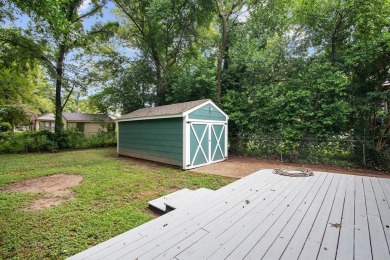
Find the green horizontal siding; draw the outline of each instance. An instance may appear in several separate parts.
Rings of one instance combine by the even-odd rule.
[[[167,145],[164,146],[158,145],[143,144],[126,142],[127,143],[122,143],[123,145],[123,147],[131,147],[131,148],[136,150],[139,152],[143,151],[156,152],[158,153],[159,152],[164,154],[168,152],[171,153],[181,154],[182,152],[182,148],[180,147],[175,147]],[[167,151],[166,147],[169,147],[169,151]]]
[[[207,104],[194,111],[189,114],[189,119],[209,120],[218,121],[226,121],[226,117],[213,105],[211,104]]]
[[[120,141],[124,144],[145,145],[150,145],[155,146],[156,142],[162,141],[161,140],[151,139],[138,139],[133,142],[129,142],[125,140]],[[182,148],[182,141],[180,140],[164,140],[165,144],[168,146],[180,148]]]
[[[183,118],[169,118],[167,119],[160,119],[136,121],[119,122],[118,125],[119,132],[118,149],[119,154],[167,163],[182,166],[183,148]]]
[[[124,134],[152,134],[152,135],[156,133],[156,129],[152,128],[148,127],[150,128],[132,128],[124,129]],[[179,135],[182,133],[182,129],[172,128],[173,129],[162,128],[158,128],[158,133],[164,135]],[[136,122],[135,120],[134,122]]]

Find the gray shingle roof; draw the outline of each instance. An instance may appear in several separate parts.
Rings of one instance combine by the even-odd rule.
[[[113,121],[108,115],[102,114],[93,114],[79,113],[75,113],[63,112],[62,114],[65,119],[69,122],[74,121]]]
[[[37,117],[37,120],[44,121],[54,121],[55,119],[54,114],[52,113],[45,113]]]
[[[204,99],[202,100],[193,101],[187,102],[174,104],[170,105],[160,106],[149,108],[145,108],[134,111],[119,118],[117,120],[129,119],[138,118],[145,118],[150,117],[161,116],[176,115],[181,114],[206,102],[210,100],[211,99]]]
[[[108,115],[102,114],[95,114],[75,113],[63,112],[62,114],[66,121],[71,122],[85,122],[98,121],[113,122],[112,117],[111,119]],[[52,113],[46,113],[37,117],[37,120],[44,121],[54,121],[55,119],[54,114]]]

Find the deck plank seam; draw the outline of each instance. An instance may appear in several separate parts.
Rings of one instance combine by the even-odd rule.
[[[314,225],[315,225],[318,218],[320,212],[323,208],[324,203],[328,196],[333,196],[332,202],[332,206],[333,206],[334,200],[337,190],[339,186],[340,180],[341,179],[339,175],[337,175],[333,180],[338,178],[337,181],[337,186],[335,192],[332,194],[329,193],[329,191],[332,187],[332,185],[333,181],[332,180],[331,184],[328,189],[321,204],[314,220],[308,236],[307,236],[300,253],[298,257],[298,259],[301,258],[301,255],[311,234],[313,230]],[[327,219],[326,224],[329,220],[329,215],[330,217],[331,208],[330,210]],[[320,246],[319,249],[317,253],[317,258],[320,250]],[[322,235],[321,242],[323,238],[325,231]]]
[[[323,233],[321,241],[317,255],[317,259],[318,259],[321,252],[321,249],[324,241],[323,241],[325,237],[328,225],[330,224],[329,221],[331,216],[335,209],[334,206],[336,199],[336,197],[339,191],[340,188],[341,190],[340,184],[342,184],[341,180],[344,178],[346,182],[347,178],[348,177],[340,177],[339,181],[338,182],[336,191],[335,191],[331,207],[331,210],[329,211],[329,215],[326,222],[326,227],[324,233]],[[343,200],[343,205],[342,210],[344,208],[344,204],[345,200],[346,188],[343,193],[344,193]],[[342,221],[343,210],[341,212],[340,224]],[[338,229],[338,232],[337,239],[339,239],[340,233],[340,229]],[[337,245],[336,248],[336,253],[334,257],[335,258],[336,258],[337,252]]]
[[[265,194],[263,193],[255,198],[255,199],[251,201],[251,206],[253,206],[253,208],[249,211],[246,213],[253,212],[251,211],[256,210],[256,206],[257,206],[262,203],[261,199],[254,207],[252,204],[255,200],[263,196]],[[275,198],[271,200],[266,200],[268,204],[265,204],[265,208],[274,201]],[[263,198],[268,198],[276,194],[272,193],[268,193],[270,194]],[[227,231],[230,227],[230,226],[226,229],[220,234],[215,238],[217,238],[223,233]],[[277,194],[283,193],[288,187],[287,185],[284,190],[280,191],[281,192]],[[234,216],[234,215],[239,213],[239,211],[238,211],[233,214],[230,216]],[[299,181],[296,181],[298,186],[299,182]]]
[[[295,203],[297,198],[300,198],[300,201],[297,202],[298,204],[295,209],[290,215],[290,216],[287,222],[286,220],[285,226],[281,229],[283,230],[284,228],[288,223],[302,204],[306,199],[309,193],[315,188],[317,183],[321,183],[321,179],[319,174],[317,178],[318,179],[315,179],[313,183],[308,182],[296,195],[289,204],[290,204],[291,207]],[[275,223],[281,218],[286,211],[290,209],[291,208],[286,207],[284,211],[280,213],[273,223],[259,239],[251,249],[244,257],[245,258],[250,254],[259,243],[267,234],[272,227],[274,227]],[[273,242],[272,242],[265,251],[262,256],[263,257],[268,251],[271,246],[272,246]],[[310,184],[310,188],[305,186]],[[305,187],[309,189],[305,191],[304,192]],[[302,198],[298,197],[302,195]]]
[[[281,187],[285,186],[283,190],[278,191],[278,193],[270,192],[271,196],[275,197],[275,198],[271,200],[269,199],[267,200],[267,204],[263,204],[263,205],[264,209],[270,204],[271,204],[278,194],[282,194],[285,189],[291,188],[291,185],[287,185],[295,182],[297,183],[296,186],[301,180],[292,180],[292,182],[290,178],[283,178],[283,182],[286,182],[286,186],[285,184],[280,185]],[[215,242],[217,240],[214,240],[214,243],[218,247],[214,250],[219,250],[220,246],[224,244],[223,242],[221,245],[221,242]],[[225,233],[227,229],[224,230],[223,229],[221,234],[223,234]],[[235,227],[236,222],[235,224],[231,225],[228,229],[232,227]],[[210,258],[214,253],[215,251],[210,253]],[[249,215],[247,213],[244,217],[248,218]],[[261,202],[263,201],[260,201],[258,205],[261,205],[262,203]],[[254,208],[254,209],[259,210],[258,208]],[[250,205],[254,205],[252,202]],[[218,236],[213,239],[217,239]],[[198,245],[199,248],[202,245]],[[276,186],[272,186],[269,188],[274,187]],[[203,242],[203,244],[205,243],[207,242]],[[216,231],[212,232],[215,233]],[[266,191],[269,192],[269,191],[270,190]],[[231,238],[227,239],[230,240],[230,239]],[[251,218],[250,221],[252,220]]]
[[[297,190],[293,187],[286,196],[286,197],[276,204],[271,206],[273,207],[269,213],[267,214],[269,215],[264,216],[262,222],[257,224],[257,226],[250,232],[248,234],[241,242],[239,245],[237,245],[233,251],[232,250],[228,256],[228,257],[232,255],[230,254],[235,254],[235,251],[238,247],[240,245],[247,240],[249,236],[251,236],[254,232],[256,230],[261,226],[263,225],[263,222],[269,221],[269,217],[275,213],[275,210],[280,210],[280,205],[282,205],[286,200],[287,196],[294,193],[295,192],[297,192],[292,199],[292,197],[291,197],[287,199],[292,201],[287,204],[291,204],[296,197],[299,196],[304,189],[301,189]],[[305,179],[304,181],[298,182],[298,184],[297,185],[303,182],[303,183],[307,182],[304,186],[304,187],[310,183],[311,183],[311,187],[313,186],[318,179],[314,178],[314,183],[314,184],[309,181],[313,180],[313,179],[309,178],[311,179]],[[264,233],[263,235],[266,234],[271,227],[275,222],[274,221]],[[279,218],[283,212],[288,209],[285,207],[282,213],[278,214]],[[228,241],[224,243],[225,245],[230,242],[230,241],[233,237],[228,240]],[[311,190],[309,189],[310,190],[306,192],[308,192]],[[269,203],[270,204],[273,202]],[[248,252],[249,253],[250,249]]]
[[[228,258],[247,238],[265,221],[274,213],[276,208],[285,200],[287,196],[291,194],[294,190],[292,189],[282,201],[276,205],[275,206],[269,213],[262,221],[262,222],[257,225],[244,239],[243,241],[236,246],[234,250],[230,252],[228,256],[225,258]],[[267,206],[273,202],[276,198],[274,200],[270,202]],[[270,226],[265,233],[272,227]],[[300,182],[296,183],[299,184]],[[287,208],[286,206],[285,211]],[[254,247],[250,248],[253,249],[253,248]],[[249,250],[248,254],[250,252]],[[296,195],[297,196],[299,193]],[[246,254],[244,257],[245,258]]]
[[[286,185],[285,189],[286,188],[289,186],[287,184],[289,183],[287,179],[285,179],[281,184],[279,181],[279,185],[283,186]],[[275,185],[269,185],[266,191],[265,192],[269,192],[269,189],[273,187],[275,187]],[[213,221],[226,214],[226,212],[224,212],[224,213],[217,216],[217,218],[214,218]],[[260,194],[256,194],[259,192],[254,192],[256,193],[251,193],[257,195],[259,197],[263,196]],[[235,207],[240,205],[243,201],[241,201],[241,202],[233,206]],[[208,225],[212,222],[210,221],[206,224]],[[204,227],[206,230],[210,230],[208,229]],[[252,202],[250,205],[252,204],[253,206]],[[275,193],[270,193],[273,194]],[[264,195],[264,191],[263,194]],[[233,208],[232,206],[231,208]],[[200,246],[199,244],[198,246]]]
[[[344,210],[346,199],[347,192],[347,188],[346,187],[344,194],[344,198],[342,210],[340,224],[344,223],[343,222],[344,214]],[[337,242],[337,244],[335,254],[335,259],[337,259],[338,248],[339,246],[341,231],[341,226],[338,233]],[[347,183],[348,181],[349,177],[348,179],[347,177]]]
[[[385,237],[387,242],[389,253],[390,255],[390,237],[388,237],[388,236],[385,229],[386,223],[383,221],[385,220],[383,216],[382,217],[383,212],[381,212],[380,207],[378,201],[381,199],[379,198],[378,198],[376,193],[376,189],[374,189],[374,195],[376,199],[378,209],[381,220],[382,226],[384,229]],[[385,193],[380,185],[380,179],[376,178],[375,177],[375,181],[379,183],[378,184],[380,191],[383,195],[384,198],[382,199],[385,200],[387,203],[387,205],[389,205],[384,195]],[[389,207],[388,206],[390,212],[390,205]],[[371,181],[372,183],[372,178]]]
[[[304,212],[302,217],[300,220],[286,245],[287,246],[290,242],[292,238],[293,238],[296,231],[298,229],[306,214],[318,193],[318,192],[321,188],[329,175],[321,174],[321,177],[324,176],[323,179],[319,179],[320,183],[318,183],[320,187],[315,187],[315,185],[312,186],[317,190],[316,192],[309,203],[310,203],[307,207],[305,212]],[[290,221],[286,223],[278,234],[275,238],[271,245],[264,254],[262,258],[260,259],[264,259],[270,250],[274,245],[277,240],[283,233],[286,229],[288,227],[287,224],[291,222],[291,218],[292,220],[296,215],[296,214],[303,204],[301,203],[297,208],[296,210],[292,215],[289,220]],[[307,198],[304,198],[303,203],[306,204]],[[280,253],[280,257],[282,256],[286,248],[285,248],[281,254]],[[310,193],[311,189],[309,192]]]
[[[379,218],[382,230],[381,231],[383,232],[383,236],[386,242],[387,252],[388,253],[390,258],[390,250],[387,235],[386,237],[386,232],[384,228],[383,221],[381,214],[380,207],[379,209],[378,199],[375,192],[373,183],[372,182],[373,179],[371,178],[367,178],[367,182],[371,185],[372,193],[373,193],[372,195],[375,200],[376,206],[375,208],[377,212],[378,216],[372,215],[370,216]],[[374,251],[373,254],[374,256]],[[377,179],[376,177],[375,179]]]
[[[371,258],[372,260],[374,256],[373,247],[372,240],[370,232],[370,221],[368,219],[368,211],[367,204],[366,189],[365,184],[363,180],[363,176],[361,179],[362,180],[364,195],[364,201],[366,212],[366,217],[368,229],[368,233],[370,244],[371,254]]]
[[[295,235],[297,230],[300,228],[303,222],[303,221],[307,215],[308,211],[309,212],[313,205],[313,202],[310,207],[306,213],[304,218],[302,218],[302,220],[300,224],[295,231],[293,236],[289,243],[286,247],[281,257],[282,258]],[[325,199],[326,195],[330,188],[333,181],[334,181],[335,175],[336,174],[332,174],[331,177],[331,179],[327,188],[326,189],[325,193],[322,199],[321,204],[322,206],[322,204]],[[315,222],[315,220],[317,217],[319,211],[318,209],[316,216],[311,224],[311,227],[309,231],[308,230],[308,235],[309,235]],[[307,239],[307,236],[306,238],[298,255],[298,259],[302,251]],[[320,209],[321,205],[319,208]],[[314,200],[313,201],[314,203]]]

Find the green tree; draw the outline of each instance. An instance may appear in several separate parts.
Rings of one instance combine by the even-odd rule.
[[[229,34],[233,27],[237,25],[239,21],[239,17],[244,15],[245,10],[242,9],[248,8],[248,3],[244,0],[215,0],[215,4],[218,16],[220,21],[219,25],[220,35],[220,42],[218,47],[217,66],[217,90],[218,96],[217,103],[221,106],[222,86],[222,71],[228,48],[228,40]]]
[[[36,113],[41,113],[47,111],[54,111],[53,99],[54,94],[51,87],[49,86],[44,68],[32,57],[25,53],[22,49],[14,48],[8,44],[4,44],[0,46],[0,106],[18,103],[27,105],[30,109]]]
[[[155,94],[154,76],[151,68],[149,67],[147,62],[141,59],[133,62],[128,66],[122,69],[116,76],[108,86],[103,89],[101,93],[95,94],[90,101],[97,107],[100,112],[104,113],[120,111],[122,113],[128,113],[145,106],[152,106],[155,102]]]
[[[109,22],[105,24],[98,23],[89,30],[83,28],[83,20],[99,13],[106,2],[105,0],[99,1],[92,1],[92,6],[89,12],[83,13],[79,13],[79,8],[83,1],[79,0],[68,0],[64,1],[54,0],[46,0],[40,1],[30,0],[26,1],[14,0],[9,1],[30,17],[32,21],[31,25],[27,30],[1,29],[0,41],[16,46],[20,47],[34,55],[45,66],[55,85],[55,132],[59,141],[63,126],[61,115],[69,97],[74,89],[83,87],[83,82],[82,77],[87,66],[88,60],[80,60],[81,55],[75,55],[75,54],[88,51],[101,42],[106,40],[111,37],[117,24]],[[75,59],[76,60],[72,60],[72,54]]]
[[[172,72],[176,70],[179,63],[186,60],[193,55],[199,35],[199,29],[202,27],[207,27],[212,18],[211,13],[213,6],[210,1],[206,0],[187,1],[185,0],[174,1],[168,0],[114,0],[118,8],[118,15],[121,19],[123,24],[119,34],[125,45],[140,51],[142,57],[147,67],[152,69],[154,76],[153,80],[156,87],[157,100],[156,104],[165,104],[165,95],[171,85],[170,81]]]
[[[18,104],[12,104],[14,105],[10,105],[0,106],[0,122],[4,122],[8,123],[12,126],[12,130],[13,129],[18,126],[23,126],[30,125],[33,119],[34,115],[35,114],[24,105]]]
[[[209,98],[210,99],[217,100],[217,94],[215,86],[216,84],[215,76],[216,72],[215,64],[215,60],[213,56],[207,57],[200,55],[196,59],[192,59],[187,62],[180,70],[176,72],[172,79],[172,86],[170,91],[167,95],[167,99],[169,103],[176,103]]]
[[[349,77],[350,82],[348,86],[349,101],[354,110],[350,120],[350,126],[355,136],[359,138],[366,136],[375,140],[376,148],[380,150],[385,149],[390,133],[389,109],[382,105],[388,100],[388,89],[381,87],[388,73],[390,56],[389,47],[389,29],[390,1],[361,1],[357,0],[337,1],[298,1],[294,10],[296,22],[306,36],[304,42],[309,42],[309,46],[313,48],[318,55],[325,55],[332,65]],[[318,102],[323,98],[319,93]]]

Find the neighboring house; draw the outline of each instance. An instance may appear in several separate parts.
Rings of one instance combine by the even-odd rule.
[[[86,135],[96,134],[100,131],[107,131],[107,126],[115,123],[108,115],[100,114],[71,113],[67,112],[63,112],[62,117],[65,128],[69,129],[70,128],[75,128],[82,132]],[[37,117],[35,127],[36,125],[36,130],[41,130],[46,129],[54,132],[54,123],[55,119],[54,114],[50,113],[46,113]]]
[[[54,131],[54,123],[55,119],[54,114],[50,113],[46,113],[37,117],[35,121],[35,129],[36,131],[41,130],[47,130]]]

